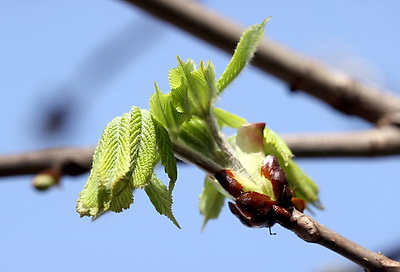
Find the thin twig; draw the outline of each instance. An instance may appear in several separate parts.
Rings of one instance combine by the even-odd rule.
[[[396,155],[400,154],[400,129],[395,127],[385,126],[385,127],[358,132],[327,134],[283,135],[284,139],[297,158],[306,157],[364,157],[377,156]],[[62,175],[76,175],[86,173],[90,168],[94,147],[81,148],[65,147],[63,148],[47,149],[0,156],[0,176],[10,176],[19,175],[36,174],[45,169],[54,168],[55,164],[60,164],[57,168],[62,170]],[[211,172],[218,168],[214,167]],[[194,161],[193,164],[199,164]]]
[[[193,164],[200,168],[202,170],[209,175],[214,176],[215,173],[219,172],[225,168],[217,164],[211,160],[202,155],[197,153],[196,151],[192,151],[177,144],[173,143],[173,147],[176,157],[184,162]]]
[[[61,148],[47,149],[37,151],[25,152],[19,154],[1,155],[0,158],[0,176],[27,175],[34,175],[44,170],[56,168],[60,170],[62,175],[78,175],[87,172],[90,168],[92,158],[94,151],[93,147],[78,148],[70,147],[65,147]]]
[[[228,142],[225,136],[219,127],[217,121],[211,114],[207,116],[205,120],[208,125],[213,136],[214,140],[225,156],[230,165],[229,164],[229,168],[235,169],[239,172],[243,172],[244,173],[246,172],[243,166],[239,160],[237,159],[237,155],[230,144]]]
[[[292,90],[301,90],[320,99],[334,108],[344,113],[357,116],[376,124],[400,124],[400,98],[394,95],[386,93],[356,81],[343,74],[335,72],[276,43],[263,41],[260,45],[252,64],[268,73],[286,82]],[[197,2],[185,0],[123,0],[127,2],[133,4],[151,14],[176,26],[206,41],[231,54],[244,29],[236,23],[213,12]]]
[[[389,259],[381,253],[376,253],[367,249],[340,235],[319,223],[312,218],[294,209],[291,221],[292,220],[293,225],[283,227],[286,227],[295,233],[302,239],[307,242],[318,244],[338,253],[369,271],[400,271],[400,263],[396,261]]]
[[[307,134],[302,134],[282,135],[283,139],[288,145],[296,157],[360,157],[383,156],[400,154],[400,130],[398,127],[386,126],[370,130],[355,132],[321,134],[317,133]]]

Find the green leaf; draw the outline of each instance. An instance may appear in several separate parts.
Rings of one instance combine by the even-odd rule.
[[[178,90],[172,91],[166,95],[161,92],[155,83],[156,92],[150,97],[150,111],[154,118],[164,126],[170,133],[172,137],[175,137],[179,130],[182,124],[190,118],[190,114],[182,110],[178,110],[176,104],[183,103],[185,95]]]
[[[277,157],[280,162],[280,165],[285,165],[286,167],[293,156],[293,155],[291,151],[284,141],[280,136],[270,129],[266,127],[264,129],[264,139],[265,153],[267,154],[271,154]]]
[[[133,149],[133,154],[131,158],[131,164],[133,168],[132,179],[132,188],[141,188],[145,186],[149,183],[152,174],[154,170],[155,164],[157,161],[156,150],[157,148],[155,128],[152,117],[149,111],[135,107],[132,107],[131,113],[135,118],[131,125],[131,142],[134,144]]]
[[[216,84],[214,68],[211,62],[207,62],[205,66],[201,61],[200,68],[196,70],[193,61],[189,59],[187,62],[183,62],[178,56],[178,66],[175,68],[170,70],[169,77],[170,85],[172,89],[170,92],[180,96],[179,103],[174,105],[180,108],[181,111],[189,113],[192,115],[202,116],[206,116],[210,113],[211,104],[216,95]]]
[[[172,193],[177,177],[177,166],[175,157],[171,141],[169,135],[167,131],[157,120],[153,120],[155,125],[156,137],[157,148],[161,158],[161,162],[164,167],[164,171],[167,173],[170,180],[169,187],[168,185],[169,189]]]
[[[258,46],[261,41],[264,34],[264,30],[265,24],[270,20],[270,16],[260,24],[253,25],[245,31],[242,35],[235,51],[232,58],[224,71],[219,79],[217,84],[218,90],[218,95],[236,78],[243,69],[249,62],[253,56]]]
[[[108,210],[119,212],[128,208],[133,202],[133,189],[146,186],[150,181],[157,160],[156,147],[156,134],[153,120],[149,112],[133,106],[131,112],[115,118],[107,125],[96,148],[93,160],[91,172],[88,181],[83,190],[80,194],[77,203],[77,211],[82,216],[91,216],[95,217]]]
[[[254,123],[250,124],[247,124],[239,128],[236,135],[235,140],[236,152],[241,163],[250,176],[252,183],[247,182],[244,176],[240,178],[240,182],[245,189],[245,191],[253,191],[265,194],[273,198],[272,186],[270,181],[260,174],[261,172],[261,166],[266,155],[264,150],[263,133],[265,125],[264,123]]]
[[[130,179],[130,170],[131,166],[130,161],[131,150],[130,141],[130,115],[127,113],[122,116],[114,118],[106,127],[97,146],[93,159],[93,166],[87,183],[84,189],[80,194],[77,204],[77,211],[83,216],[97,216],[104,211],[110,209],[121,212],[122,208],[127,208],[133,202],[132,193],[128,186]],[[121,194],[121,190],[127,187],[130,193],[130,198],[125,197],[127,193]],[[114,204],[110,207],[112,200],[114,200]]]
[[[210,219],[214,219],[218,217],[224,205],[225,196],[215,188],[210,179],[206,177],[204,182],[204,186],[199,200],[199,209],[201,214],[203,217],[202,231],[204,229],[207,223]]]
[[[242,126],[246,123],[246,120],[243,118],[224,110],[223,109],[214,107],[213,112],[220,125],[220,126],[224,126],[237,129]]]
[[[284,170],[287,176],[290,185],[292,189],[294,189],[296,196],[297,196],[303,199],[308,203],[314,204],[316,206],[320,208],[321,207],[318,201],[318,187],[313,181],[292,159],[293,155],[289,148],[280,136],[270,129],[265,126],[264,133],[264,138],[265,154],[271,154],[276,156],[282,169]]]
[[[172,212],[172,196],[170,190],[153,174],[149,184],[145,187],[145,191],[156,210],[161,214],[167,216],[179,229],[180,227]]]
[[[202,154],[207,157],[217,160],[218,158],[217,152],[218,148],[211,133],[209,129],[206,125],[204,121],[196,117],[194,117],[191,119],[182,126],[181,131],[179,135],[179,140],[183,142],[187,146]]]
[[[319,202],[318,197],[318,192],[319,190],[317,186],[309,176],[292,160],[290,160],[287,166],[281,164],[281,166],[285,172],[287,176],[289,183],[291,187],[295,191],[295,195],[303,199],[308,203],[314,204],[317,208],[323,208]]]

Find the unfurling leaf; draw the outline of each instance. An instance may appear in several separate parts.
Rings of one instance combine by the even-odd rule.
[[[179,229],[180,227],[172,212],[172,196],[170,190],[153,174],[151,179],[145,188],[145,191],[156,210],[161,214],[167,216]]]
[[[203,154],[205,156],[217,160],[216,155],[214,151],[218,149],[209,129],[206,125],[204,121],[196,117],[194,117],[182,126],[181,131],[179,135],[179,140],[186,144],[186,145],[194,150]]]
[[[223,127],[223,126],[237,129],[242,126],[246,123],[245,119],[227,111],[223,110],[224,109],[214,107],[213,110],[215,116],[220,126]]]
[[[312,204],[316,207],[321,209],[324,207],[320,203],[318,197],[318,191],[319,191],[318,187],[310,177],[292,160],[290,160],[287,166],[281,164],[282,169],[284,170],[287,176],[290,185],[294,190],[296,196],[302,198],[308,203]]]
[[[318,201],[318,187],[314,182],[292,159],[293,155],[289,148],[280,136],[270,129],[265,127],[264,131],[264,135],[265,153],[270,154],[276,156],[282,169],[284,170],[287,176],[290,185],[293,190],[294,188],[295,195],[303,199],[308,203],[312,204],[319,208],[322,208]]]
[[[157,160],[156,151],[157,145],[155,128],[152,117],[149,111],[133,107],[131,113],[137,117],[135,122],[131,124],[131,142],[136,143],[132,148],[131,166],[133,170],[132,177],[132,188],[141,188],[147,185],[152,175]]]
[[[95,217],[105,211],[109,210],[119,212],[129,207],[133,202],[133,189],[146,186],[150,180],[157,159],[156,152],[156,135],[152,117],[148,111],[133,107],[131,111],[113,119],[106,127],[96,148],[93,158],[92,168],[88,181],[83,190],[80,194],[77,203],[77,211],[82,216],[90,216]]]
[[[305,174],[297,164],[292,159],[293,155],[281,137],[271,130],[266,127],[264,123],[257,123],[253,124],[247,124],[239,128],[235,137],[234,146],[235,144],[238,157],[244,167],[250,175],[252,181],[256,184],[255,186],[248,182],[242,177],[239,180],[246,191],[252,190],[253,191],[263,193],[269,196],[273,197],[270,182],[264,179],[260,178],[260,167],[266,155],[273,155],[278,159],[280,167],[283,169],[287,176],[290,187],[294,190],[295,195],[314,205],[319,208],[322,208],[318,201],[318,188],[309,176]]]
[[[178,110],[180,104],[184,103],[184,96],[178,90],[171,92],[167,94],[163,94],[159,89],[157,85],[155,85],[156,91],[150,98],[150,111],[153,117],[165,127],[169,132],[172,138],[179,132],[180,126],[192,116],[189,113],[182,110]]]
[[[155,126],[156,136],[156,140],[158,151],[161,159],[161,163],[164,167],[164,171],[167,173],[170,180],[169,185],[169,189],[172,193],[174,186],[177,179],[177,167],[176,160],[173,149],[172,144],[168,132],[157,120],[153,120]]]
[[[245,187],[245,191],[253,191],[267,195],[272,197],[273,196],[271,183],[263,176],[261,174],[261,166],[266,155],[264,150],[263,133],[265,127],[265,123],[254,123],[252,124],[246,124],[238,129],[235,139],[236,153],[242,165],[250,176],[252,183],[246,182],[245,176],[240,178],[243,187]]]
[[[292,152],[280,136],[270,129],[266,127],[264,129],[264,137],[265,153],[268,154],[272,154],[277,157],[280,162],[281,166],[283,165],[288,166],[289,162],[293,156]]]
[[[204,182],[204,186],[199,200],[199,208],[201,215],[202,213],[203,219],[202,230],[204,229],[208,220],[217,218],[219,215],[224,204],[225,196],[215,188],[210,179],[206,177]]]
[[[270,16],[260,24],[253,25],[244,32],[229,63],[224,71],[218,80],[217,86],[218,88],[218,95],[236,78],[243,69],[249,62],[253,56],[257,48],[263,37],[265,24],[270,20]]]
[[[171,88],[172,88],[171,93],[175,98],[175,105],[183,112],[190,113],[191,115],[202,116],[208,115],[210,111],[212,102],[214,100],[217,91],[214,68],[211,62],[207,62],[205,66],[201,61],[200,68],[196,70],[193,61],[189,59],[187,62],[183,62],[178,56],[178,67],[174,68],[169,71],[169,80]]]

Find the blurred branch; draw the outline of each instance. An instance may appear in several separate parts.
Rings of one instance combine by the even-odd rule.
[[[400,154],[400,128],[389,126],[385,126],[374,129],[364,131],[343,133],[319,134],[304,134],[282,135],[282,136],[296,157],[365,157],[391,155]]]
[[[360,132],[323,134],[285,135],[283,138],[297,158],[304,157],[364,157],[393,155],[400,154],[400,129],[389,126],[383,127]],[[86,173],[90,168],[94,147],[81,148],[65,147],[61,148],[49,149],[34,151],[18,154],[4,155],[0,155],[0,176],[6,176],[36,174],[43,170],[51,168],[60,169],[61,175],[76,175]]]
[[[294,209],[292,217],[290,222],[281,222],[281,225],[293,232],[306,242],[315,243],[325,247],[341,255],[359,265],[368,271],[400,271],[400,263],[390,259],[380,253],[376,253],[367,249],[340,235],[319,223],[312,218]]]
[[[90,169],[94,148],[90,147],[82,148],[65,147],[63,148],[59,148],[40,150],[18,154],[2,155],[0,157],[0,176],[29,175],[37,174],[48,169],[57,169],[61,175],[70,175],[75,176],[86,172]]]
[[[254,59],[253,64],[264,71],[288,83],[291,90],[301,90],[323,101],[343,113],[360,117],[370,122],[378,124],[400,124],[400,98],[394,95],[386,93],[356,81],[343,74],[337,73],[276,43],[263,41],[260,46]],[[133,4],[151,14],[176,26],[226,51],[231,54],[244,29],[236,23],[213,12],[197,2],[186,0],[123,0],[127,2]]]

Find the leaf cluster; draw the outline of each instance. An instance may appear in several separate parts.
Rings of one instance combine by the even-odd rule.
[[[259,174],[262,161],[267,154],[273,154],[278,158],[298,196],[314,204],[317,200],[317,187],[292,160],[292,154],[280,137],[261,123],[245,125],[247,120],[214,106],[218,97],[239,74],[250,61],[264,33],[264,27],[268,20],[247,29],[242,36],[231,60],[217,81],[213,64],[209,61],[205,63],[200,62],[198,69],[192,60],[183,61],[178,57],[178,66],[170,70],[168,76],[171,90],[165,95],[155,83],[155,91],[149,100],[149,110],[132,107],[131,111],[113,119],[105,128],[94,153],[92,168],[87,182],[77,201],[77,210],[80,215],[95,218],[107,211],[120,212],[130,207],[134,200],[133,192],[137,189],[143,189],[158,212],[166,216],[179,228],[179,225],[172,212],[172,193],[177,177],[176,150],[184,150],[186,160],[196,164],[196,157],[206,161],[210,161],[221,169],[232,168],[243,175],[243,188],[273,196],[270,182]],[[200,211],[204,218],[203,228],[209,219],[218,217],[226,197],[231,197],[212,176],[206,176],[199,204]],[[158,164],[162,165],[170,180],[167,187],[156,175],[155,168]],[[223,126],[237,129],[237,134],[231,137],[229,142],[222,133]]]

